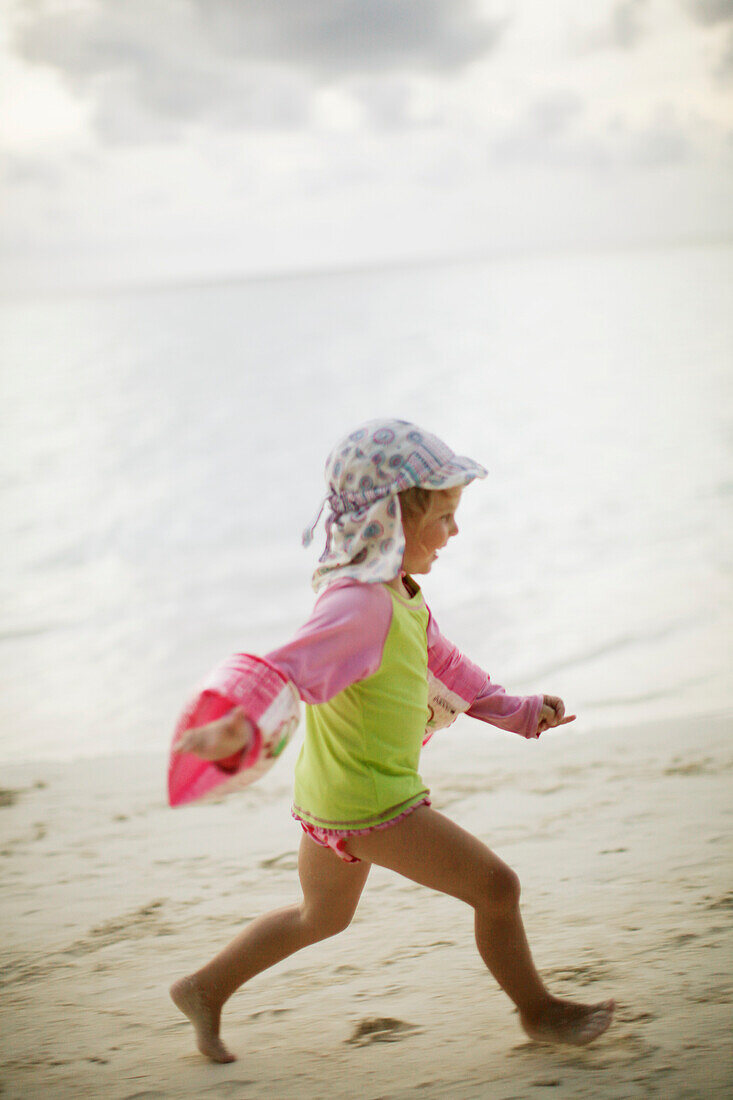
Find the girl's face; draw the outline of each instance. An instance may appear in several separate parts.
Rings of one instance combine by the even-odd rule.
[[[461,487],[449,490],[437,491],[432,494],[429,511],[422,515],[404,515],[403,520],[403,529],[405,537],[405,549],[403,557],[403,570],[409,574],[424,574],[429,572],[438,555],[437,551],[443,548],[451,537],[455,536],[458,532],[455,515],[462,493]]]

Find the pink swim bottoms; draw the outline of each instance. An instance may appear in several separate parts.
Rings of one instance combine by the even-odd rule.
[[[394,818],[369,828],[345,830],[331,830],[314,826],[298,817],[293,812],[293,816],[300,822],[303,831],[321,846],[331,848],[344,862],[351,863],[361,862],[361,860],[347,852],[344,846],[347,839],[352,836],[363,835],[388,828],[405,818],[421,806],[429,806],[432,802],[426,797]]]

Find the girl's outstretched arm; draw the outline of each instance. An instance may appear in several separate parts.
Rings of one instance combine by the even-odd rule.
[[[379,668],[392,614],[392,602],[382,586],[343,581],[330,586],[320,597],[309,619],[288,643],[267,654],[264,661],[294,687],[301,699],[310,704],[322,703],[353,683],[370,675]],[[241,757],[255,742],[256,731],[247,708],[247,690],[256,691],[261,669],[249,669],[247,682],[239,693],[240,704],[210,723],[187,729],[175,746],[175,753],[192,753],[204,760],[217,761],[221,766],[234,768]],[[207,684],[209,689],[228,695],[220,683]]]
[[[293,683],[303,701],[312,704],[324,703],[350,685],[371,675],[380,667],[385,643],[392,619],[392,601],[382,585],[361,583],[347,579],[330,585],[319,597],[309,619],[288,643],[266,654],[265,659]]]
[[[537,738],[540,734],[541,717],[545,699],[543,695],[509,696],[503,687],[493,682],[486,672],[467,658],[457,647],[443,636],[431,613],[428,628],[428,659],[430,672],[447,691],[449,705],[454,713],[462,712],[502,729],[514,732],[526,738]]]

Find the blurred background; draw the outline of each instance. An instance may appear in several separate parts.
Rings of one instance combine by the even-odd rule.
[[[165,749],[177,711],[206,670],[234,649],[263,652],[285,640],[311,610],[310,574],[320,546],[302,550],[299,537],[321,502],[323,462],[333,442],[356,423],[381,414],[414,420],[489,467],[490,477],[465,494],[460,533],[423,586],[441,629],[510,690],[563,693],[587,732],[650,718],[729,711],[732,591],[730,546],[733,239],[733,6],[729,0],[505,0],[501,3],[460,0],[158,0],[1,0],[0,5],[0,290],[3,569],[0,689],[0,758],[5,760]]]

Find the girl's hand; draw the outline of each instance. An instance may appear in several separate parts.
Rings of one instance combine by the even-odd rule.
[[[177,753],[192,753],[205,760],[212,761],[223,759],[241,751],[252,743],[254,736],[254,728],[241,707],[236,707],[222,718],[203,726],[190,728],[183,735],[173,751]]]
[[[565,716],[565,705],[560,697],[544,694],[544,702],[540,714],[538,723],[537,734],[538,735],[551,728],[574,721],[576,719],[576,715]]]

